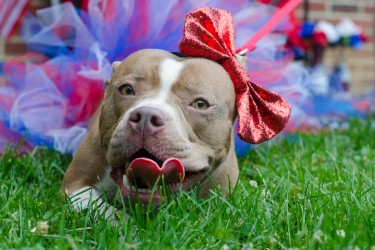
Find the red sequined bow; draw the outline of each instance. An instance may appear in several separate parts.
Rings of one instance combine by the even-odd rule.
[[[290,114],[291,109],[288,103],[277,94],[250,81],[250,77],[242,67],[235,55],[234,41],[235,39],[235,29],[233,23],[231,14],[227,11],[222,10],[209,7],[203,7],[187,15],[185,21],[183,38],[179,46],[180,53],[187,56],[196,57],[201,57],[215,61],[222,65],[229,74],[235,88],[238,117],[238,134],[241,139],[250,143],[260,143],[270,139],[280,132],[287,124]]]

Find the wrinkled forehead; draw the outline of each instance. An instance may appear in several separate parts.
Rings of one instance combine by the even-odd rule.
[[[157,79],[159,76],[159,68],[163,61],[169,59],[177,62],[180,61],[180,58],[166,51],[158,50],[154,50],[148,49],[146,50],[142,50],[134,53],[127,57],[116,69],[112,77],[117,80],[122,78],[126,76],[136,78],[136,79],[156,77]]]
[[[147,79],[149,83],[155,85],[155,87],[166,87],[171,89],[187,89],[191,91],[204,89],[209,90],[218,94],[231,92],[233,87],[228,74],[220,65],[215,62],[206,59],[198,58],[187,58],[179,57],[167,51],[150,49],[139,51],[129,56],[115,71],[113,77],[115,79],[114,83],[120,84],[125,81],[130,80],[136,81],[140,79]]]
[[[234,88],[229,76],[222,66],[217,63],[210,60],[199,58],[188,58],[183,61],[184,65],[179,76],[179,80],[174,87],[180,89],[187,89],[192,92],[202,92],[202,90],[216,96],[218,98],[227,94],[231,94],[234,90]]]

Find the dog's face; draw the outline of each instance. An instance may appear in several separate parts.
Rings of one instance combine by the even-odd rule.
[[[133,189],[138,188],[137,197],[143,202],[148,202],[151,190],[159,177],[164,174],[166,184],[173,189],[178,186],[188,190],[197,182],[202,181],[225,159],[231,146],[233,133],[233,126],[236,116],[234,87],[227,72],[217,63],[205,59],[189,58],[180,58],[168,52],[159,50],[142,50],[131,55],[122,62],[114,64],[114,70],[112,78],[106,83],[106,90],[101,112],[99,129],[102,147],[105,151],[107,160],[112,168],[111,176],[120,187],[125,197],[134,197]],[[160,198],[158,194],[153,194],[153,200],[158,201]]]

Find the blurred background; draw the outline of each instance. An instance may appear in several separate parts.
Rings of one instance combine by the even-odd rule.
[[[355,23],[363,28],[364,33],[367,37],[367,41],[360,50],[350,50],[346,51],[345,59],[351,73],[352,79],[350,87],[350,92],[355,95],[358,95],[366,93],[371,89],[375,89],[375,5],[375,1],[371,0],[359,0],[355,1],[351,0],[309,0],[309,18],[312,20],[324,20],[336,24],[340,22],[344,18],[351,18]],[[328,48],[323,62],[329,67],[333,67],[337,57],[337,50],[333,48]],[[297,10],[297,14],[302,20],[304,17],[304,6],[302,3]]]
[[[345,61],[349,68],[351,75],[351,83],[348,90],[354,95],[362,95],[375,88],[375,0],[310,0],[308,3],[308,18],[315,21],[324,20],[336,25],[344,18],[350,18],[363,29],[364,33],[367,37],[367,41],[360,50],[345,50]],[[8,40],[0,36],[0,63],[17,55],[20,55],[28,51],[19,33],[21,27],[17,24],[11,36]],[[34,0],[30,0],[26,7],[26,11],[35,15],[36,11],[64,1]],[[324,64],[331,68],[336,64],[338,48],[327,48],[323,60]],[[306,6],[302,2],[296,10],[297,17],[302,21],[306,14]],[[80,7],[84,1],[71,1],[75,6]],[[280,1],[274,0],[272,1],[260,1],[275,5]]]

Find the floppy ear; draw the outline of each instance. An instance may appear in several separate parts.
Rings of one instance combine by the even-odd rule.
[[[247,58],[246,56],[247,50],[244,50],[240,52],[235,55],[238,60],[245,71],[247,71]]]
[[[240,52],[235,55],[240,64],[243,68],[246,72],[247,70],[247,58],[246,54],[248,51],[246,50],[244,50]],[[238,113],[236,112],[238,112],[236,107],[233,114],[234,114],[233,117],[233,122],[237,119],[238,115]],[[237,104],[235,105],[237,106]]]
[[[115,61],[112,63],[112,67],[113,73],[121,63],[120,61]]]
[[[120,61],[114,61],[112,64],[112,72],[114,72],[121,63]],[[106,90],[107,88],[110,84],[111,78],[110,78],[104,81],[104,89]]]

